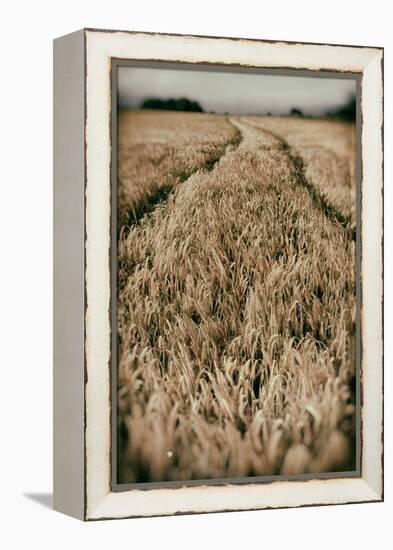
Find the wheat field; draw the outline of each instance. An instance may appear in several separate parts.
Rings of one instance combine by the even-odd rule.
[[[324,120],[289,117],[246,117],[142,110],[120,112],[118,124],[118,237],[117,306],[118,324],[117,447],[119,483],[205,479],[347,471],[355,469],[355,125]]]

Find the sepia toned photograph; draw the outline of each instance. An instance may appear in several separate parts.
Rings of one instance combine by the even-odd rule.
[[[159,63],[149,66],[125,64],[117,67],[114,90],[116,105],[112,142],[115,153],[112,234],[116,259],[114,278],[115,347],[115,427],[116,478],[119,485],[210,480],[238,480],[359,475],[359,277],[356,266],[359,259],[358,135],[357,80],[351,75],[298,72],[269,72]]]

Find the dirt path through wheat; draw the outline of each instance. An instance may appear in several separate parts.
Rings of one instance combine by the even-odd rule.
[[[270,135],[277,147],[285,153],[292,164],[299,184],[307,190],[315,205],[329,218],[336,221],[340,224],[347,230],[350,237],[355,241],[356,231],[354,222],[350,213],[345,212],[341,209],[328,198],[328,193],[329,189],[325,189],[323,192],[308,179],[306,175],[306,166],[303,157],[281,136],[274,132],[269,128],[264,128],[262,124],[257,125],[253,121],[242,118],[243,126],[258,130],[266,135]]]
[[[117,199],[118,221],[118,232],[127,232],[131,226],[138,224],[157,207],[167,200],[175,187],[186,182],[191,175],[199,171],[210,172],[228,149],[234,150],[241,141],[241,135],[238,129],[228,121],[228,117],[211,117],[207,115],[200,120],[188,116],[180,118],[167,113],[156,120],[153,113],[147,113],[146,118],[140,113],[126,112],[121,119],[118,155],[118,195]]]

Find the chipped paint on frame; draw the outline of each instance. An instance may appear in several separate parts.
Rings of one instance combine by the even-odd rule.
[[[229,68],[250,68],[323,72],[362,73],[362,88],[366,70],[377,58],[383,64],[382,49],[357,46],[323,45],[214,37],[199,37],[85,29],[85,117],[85,178],[86,188],[85,221],[86,318],[85,334],[85,519],[91,520],[176,514],[248,510],[379,501],[383,499],[383,467],[379,467],[379,479],[373,478],[373,487],[364,479],[303,480],[301,494],[297,491],[300,481],[271,481],[269,492],[280,493],[271,499],[253,479],[246,481],[246,485],[218,487],[197,482],[197,486],[167,489],[166,484],[160,489],[126,491],[121,494],[111,492],[111,398],[110,394],[111,334],[111,263],[113,256],[110,221],[114,201],[110,194],[110,180],[112,153],[110,148],[111,138],[113,97],[111,96],[112,60],[132,59],[139,61],[219,65]],[[288,65],[267,63],[266,46],[295,50],[299,61]],[[374,97],[374,116],[382,121],[378,132],[383,133],[383,88]],[[383,193],[382,169],[374,158],[373,166]],[[93,81],[102,88],[103,95],[95,93],[97,102],[88,90]],[[363,156],[361,170],[370,144],[362,134]],[[375,422],[382,438],[380,449],[383,462],[383,424],[381,415],[381,423]],[[375,204],[375,211],[382,223],[382,204]],[[160,53],[148,61],[142,54],[148,51]],[[377,263],[377,272],[383,277],[382,258]],[[362,104],[362,115],[370,110],[370,104]],[[223,53],[219,45],[223,43],[232,46]],[[373,76],[383,84],[383,71]],[[373,391],[382,398],[381,388],[376,387]],[[382,286],[377,288],[377,294],[383,299]],[[383,333],[377,345],[381,353]],[[170,43],[169,52],[165,54],[165,45]],[[382,318],[375,322],[382,329]],[[211,55],[199,53],[207,48]],[[308,61],[299,62],[304,53]],[[324,60],[324,64],[315,62],[315,58]],[[176,492],[179,498],[173,503],[173,496]],[[245,49],[252,49],[251,59]],[[381,354],[380,364],[381,377],[383,358]],[[356,62],[350,63],[350,57],[356,58]],[[228,505],[228,499],[238,505]],[[262,54],[259,47],[266,47]],[[348,493],[340,498],[343,491]]]

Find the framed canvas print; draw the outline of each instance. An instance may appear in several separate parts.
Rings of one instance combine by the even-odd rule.
[[[85,520],[381,501],[383,497],[383,49],[378,48],[84,29],[54,41],[54,505],[57,510]]]

